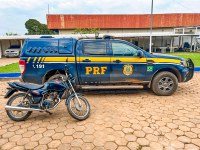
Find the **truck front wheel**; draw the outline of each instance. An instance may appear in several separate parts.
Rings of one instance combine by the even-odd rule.
[[[173,94],[177,89],[178,85],[178,80],[177,78],[173,73],[165,71],[166,72],[161,72],[157,74],[156,75],[153,79],[151,86],[152,91],[157,95],[162,96],[169,96]]]

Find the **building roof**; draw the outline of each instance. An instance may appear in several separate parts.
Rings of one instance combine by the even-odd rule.
[[[85,28],[93,28],[108,29],[127,28],[125,29],[132,28],[149,28],[150,26],[150,15],[146,14],[128,14],[124,15],[100,14],[91,15],[85,14],[76,14],[78,15],[72,14],[48,14],[47,16],[47,20],[48,28],[51,29],[64,29]],[[153,28],[174,27],[180,27],[195,26],[199,26],[200,24],[200,13],[182,13],[178,14],[154,14],[153,17]]]

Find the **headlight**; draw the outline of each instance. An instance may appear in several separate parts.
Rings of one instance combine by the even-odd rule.
[[[182,65],[185,67],[187,67],[187,63],[186,60],[182,60],[181,62],[181,66]]]

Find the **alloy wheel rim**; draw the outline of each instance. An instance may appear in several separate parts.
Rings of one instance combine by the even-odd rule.
[[[160,79],[158,83],[158,86],[160,90],[167,92],[172,90],[174,86],[174,84],[173,80],[169,77],[164,77]]]

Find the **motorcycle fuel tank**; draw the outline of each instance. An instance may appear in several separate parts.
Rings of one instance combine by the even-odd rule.
[[[61,91],[65,90],[65,85],[61,82],[56,80],[54,81],[46,82],[44,88],[44,89],[54,91]]]

